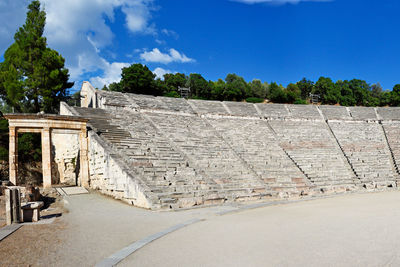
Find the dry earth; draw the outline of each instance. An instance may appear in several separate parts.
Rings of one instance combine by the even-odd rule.
[[[11,235],[0,242],[0,266],[57,266],[58,258],[57,254],[65,237],[65,231],[67,224],[61,220],[60,216],[64,213],[68,212],[63,206],[62,199],[53,190],[42,195],[45,205],[44,209],[41,212],[41,216],[57,217],[52,224],[33,224],[25,225]],[[0,227],[5,226],[5,205],[4,196],[0,196]]]

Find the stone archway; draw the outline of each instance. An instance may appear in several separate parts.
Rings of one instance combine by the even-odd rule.
[[[81,117],[60,115],[40,114],[7,114],[3,116],[9,121],[9,172],[10,182],[17,186],[18,164],[18,133],[40,133],[42,142],[42,157],[43,179],[43,187],[48,188],[52,186],[52,174],[51,167],[52,163],[51,142],[51,134],[53,130],[71,132],[71,131],[79,135],[80,159],[80,182],[78,185],[88,188],[89,184],[88,146],[86,125],[88,120]]]

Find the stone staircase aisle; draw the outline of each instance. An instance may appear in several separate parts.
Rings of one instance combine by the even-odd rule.
[[[220,186],[219,194],[232,201],[244,199],[257,199],[266,197],[270,197],[274,195],[265,183],[251,171],[222,139],[218,136],[213,128],[203,119],[197,116],[186,116],[171,114],[154,114],[148,113],[147,116],[158,126],[159,130],[164,132],[186,156],[196,163],[199,168],[203,169],[207,176]]]
[[[187,163],[179,152],[175,151],[163,137],[157,134],[157,132],[148,121],[144,119],[140,113],[121,110],[95,110],[91,109],[75,108],[81,115],[90,118],[89,122],[95,129],[98,135],[112,146],[115,151],[123,156],[125,163],[134,170],[151,190],[152,195],[157,196],[159,204],[161,208],[179,208],[190,207],[195,205],[206,204],[212,192],[212,186],[205,184],[203,178],[193,168],[189,167]],[[207,198],[203,198],[206,194]]]
[[[246,163],[273,191],[278,192],[281,197],[294,197],[302,195],[307,195],[314,186],[288,157],[279,145],[274,135],[268,126],[266,120],[224,119],[208,119],[209,122],[232,148]]]
[[[358,175],[364,187],[368,189],[392,187],[396,187],[396,173],[390,160],[391,156],[383,130],[378,122],[354,121],[355,122],[348,121],[336,122],[328,122],[331,128],[354,169]]]
[[[344,158],[341,151],[327,128],[324,121],[286,121],[272,120],[268,122],[277,134],[280,139],[280,145],[290,156],[306,174],[313,183],[319,188],[321,192],[342,192],[356,189],[356,180],[355,175],[351,170]]]

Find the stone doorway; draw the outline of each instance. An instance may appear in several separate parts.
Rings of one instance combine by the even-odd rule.
[[[43,187],[46,188],[52,187],[55,178],[52,169],[52,161],[54,154],[52,151],[52,139],[58,132],[66,135],[73,134],[77,135],[79,140],[79,173],[78,186],[89,187],[88,152],[88,146],[86,125],[88,120],[81,117],[43,114],[7,114],[3,116],[9,121],[9,168],[10,182],[18,186],[18,133],[37,133],[41,134],[42,155]],[[70,143],[66,139],[57,141],[62,143],[64,147],[68,147]]]
[[[18,133],[17,142],[18,142],[17,149],[18,156],[17,173],[19,174],[17,178],[17,183],[20,185],[28,185],[39,186],[43,184],[42,162],[41,145],[41,133]]]

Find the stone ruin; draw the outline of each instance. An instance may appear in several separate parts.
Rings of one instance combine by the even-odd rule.
[[[377,108],[276,104],[262,104],[193,100],[121,93],[96,90],[86,81],[81,89],[82,107],[73,107],[61,102],[61,115],[80,116],[88,119],[88,137],[89,187],[136,206],[151,209],[175,209],[204,205],[219,204],[230,201],[271,200],[286,198],[296,198],[348,192],[359,192],[396,188],[399,180],[400,144],[400,108]],[[58,152],[55,144],[59,162],[70,162],[65,147]],[[68,147],[80,147],[75,138],[68,141]],[[73,170],[66,168],[69,176]]]

